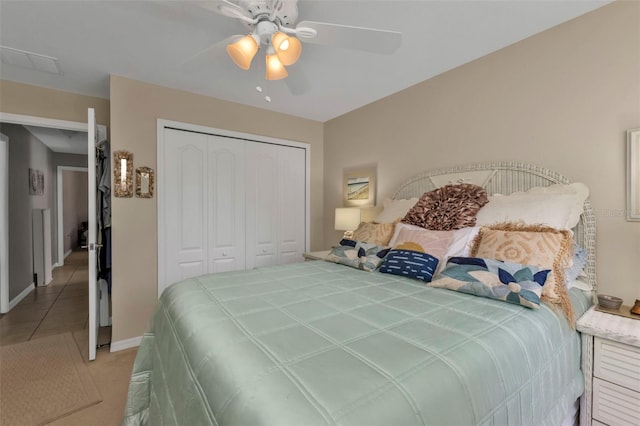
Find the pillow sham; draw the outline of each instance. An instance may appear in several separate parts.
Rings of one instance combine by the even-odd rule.
[[[381,263],[384,258],[389,252],[389,248],[347,239],[343,239],[338,246],[334,247],[326,258],[327,261],[337,263],[370,272],[374,271]]]
[[[506,223],[481,228],[474,242],[470,253],[471,257],[477,257],[535,266],[552,270],[542,291],[542,300],[551,304],[563,312],[572,326],[574,322],[574,316],[567,290],[564,272],[564,267],[570,263],[567,259],[571,259],[572,235],[570,231],[541,226],[529,225],[518,223]]]
[[[392,223],[403,218],[410,209],[418,202],[418,198],[402,199],[395,200],[386,197],[383,201],[383,211],[375,217],[374,222],[379,223]]]
[[[447,289],[506,302],[534,309],[539,309],[541,294],[552,270],[535,266],[489,259],[469,257],[454,257],[448,260],[446,267],[428,286]]]
[[[382,246],[387,246],[395,230],[395,223],[384,223],[362,222],[354,232],[353,230],[353,240],[367,243]]]
[[[396,249],[391,249],[380,266],[379,272],[409,277],[427,282],[431,281],[438,265],[439,259],[427,253],[412,250]]]
[[[487,192],[481,187],[476,185],[463,183],[447,185],[425,193],[411,210],[402,219],[403,223],[410,224],[433,230],[451,230],[474,226],[476,222],[476,214],[488,201]]]
[[[454,230],[451,242],[445,254],[445,258],[454,257],[468,257],[472,248],[472,244],[480,229],[480,227],[467,227],[455,230]]]
[[[480,209],[476,218],[476,226],[488,225],[510,221],[519,221],[529,224],[541,224],[559,229],[571,229],[577,225],[584,210],[584,203],[589,195],[588,187],[582,183],[574,183],[566,185],[557,184],[546,187],[535,187],[525,192],[518,192],[507,195],[495,194],[489,198],[489,203]]]
[[[479,227],[469,227],[465,228],[459,229],[453,231],[453,235],[450,243],[437,269],[437,273],[441,272],[446,266],[447,260],[453,257],[468,257],[472,248],[472,244],[480,229]]]

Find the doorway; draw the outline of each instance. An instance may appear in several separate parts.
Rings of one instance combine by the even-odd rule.
[[[83,234],[88,228],[82,224],[87,221],[87,217],[88,212],[86,207],[88,203],[86,178],[87,167],[61,166],[57,166],[57,232],[58,236],[57,253],[57,266],[63,266],[66,258],[73,249],[81,247],[85,245],[82,240]],[[84,182],[80,179],[77,177],[84,177]]]
[[[9,300],[8,312],[16,305],[16,310],[21,312],[10,312],[2,317],[3,324],[15,325],[15,331],[19,329],[24,334],[12,333],[13,337],[28,340],[35,335],[35,330],[26,330],[34,324],[45,324],[48,313],[61,317],[67,316],[60,312],[64,305],[71,305],[70,299],[64,303],[51,303],[59,300],[84,297],[81,308],[84,312],[88,311],[89,302],[84,294],[92,292],[86,278],[88,267],[88,257],[86,253],[78,252],[78,255],[72,255],[69,259],[69,268],[59,268],[58,286],[67,286],[63,289],[50,286],[36,288],[31,284],[17,297],[0,299],[3,305]],[[87,123],[73,122],[12,114],[0,113],[0,122],[25,127],[35,126],[47,129],[57,129],[61,132],[66,133],[71,137],[71,133],[84,132],[85,136],[81,138],[86,158],[87,146],[87,131],[89,127]],[[63,194],[64,190],[59,190],[63,179],[57,179],[58,175],[57,165],[66,162],[57,162],[46,170],[51,170],[50,175],[44,179],[55,200],[51,211],[57,213],[64,208]],[[63,265],[65,256],[64,243],[65,238],[64,225],[58,226],[65,214],[57,214],[55,219],[52,223],[56,241],[52,248],[54,266]],[[0,275],[6,274],[12,270],[12,265],[4,259],[0,264]],[[34,321],[30,324],[17,325],[20,321],[16,317],[24,317],[30,320],[35,320],[36,310],[38,315],[44,315],[42,319]],[[11,225],[3,223],[0,219],[0,231],[3,235],[7,235]],[[8,168],[2,167],[0,183],[8,181]],[[2,294],[6,293],[9,283],[3,279],[1,284]],[[106,127],[98,125],[98,131],[106,140]],[[87,160],[85,159],[80,168],[87,172]],[[66,166],[75,171],[79,171],[75,165]],[[86,319],[82,324],[86,333]],[[3,327],[3,335],[6,330],[13,327]],[[30,216],[30,210],[26,209],[26,216]],[[27,306],[30,301],[38,303]],[[79,232],[75,231],[77,243],[78,233]],[[7,339],[3,339],[3,343],[7,343]],[[23,307],[21,301],[27,304]],[[39,334],[42,330],[36,330]],[[89,186],[87,181],[86,189]],[[2,203],[6,206],[9,203]],[[84,285],[78,282],[82,281]]]

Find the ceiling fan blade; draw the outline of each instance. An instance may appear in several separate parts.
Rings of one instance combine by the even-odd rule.
[[[332,46],[383,54],[390,54],[396,51],[400,46],[402,42],[402,34],[399,32],[343,25],[309,21],[302,21],[296,27],[297,34],[300,40],[308,43]],[[310,29],[313,31],[305,31],[305,29]],[[316,35],[312,36],[315,30]]]
[[[209,0],[207,1],[200,1],[196,3],[198,5],[203,8],[214,12],[221,15],[242,20],[246,22],[252,23],[256,23],[257,21],[247,14],[245,10],[238,6],[238,5],[227,0]]]
[[[192,56],[181,65],[181,69],[186,72],[193,72],[211,65],[226,55],[226,47],[227,45],[236,41],[245,36],[242,35],[233,35],[208,47]]]
[[[310,90],[311,86],[310,82],[303,71],[300,67],[296,67],[296,68],[290,71],[288,77],[283,80],[285,83],[291,94],[295,96],[305,94]]]

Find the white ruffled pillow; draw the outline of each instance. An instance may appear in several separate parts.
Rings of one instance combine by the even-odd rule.
[[[518,192],[506,195],[495,194],[489,197],[490,202],[480,209],[476,217],[476,226],[482,226],[505,222],[523,222],[527,224],[541,224],[561,230],[569,230],[575,227],[578,223],[583,210],[583,205],[589,194],[588,187],[582,183],[573,183],[568,185],[556,184],[545,187],[535,187],[525,192]]]
[[[418,198],[403,199],[394,200],[386,197],[383,201],[383,210],[373,221],[377,223],[392,223],[399,219],[402,219],[413,206],[418,202]]]

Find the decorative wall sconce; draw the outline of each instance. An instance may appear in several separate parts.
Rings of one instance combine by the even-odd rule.
[[[133,153],[126,151],[115,151],[113,164],[114,172],[114,195],[117,197],[133,197]]]
[[[154,190],[154,172],[152,168],[146,167],[140,167],[136,169],[136,197],[143,198],[152,198]]]

